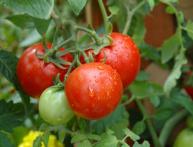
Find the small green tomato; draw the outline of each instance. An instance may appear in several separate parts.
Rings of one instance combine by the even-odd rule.
[[[39,111],[40,115],[44,121],[45,121],[50,124],[54,125],[58,125],[67,123],[73,116],[74,115],[71,109],[68,104],[68,103],[64,90],[57,86],[53,86],[48,88],[41,94],[39,104]]]
[[[193,130],[191,129],[185,128],[187,129],[182,130],[178,135],[174,143],[174,146],[172,147],[193,147]]]

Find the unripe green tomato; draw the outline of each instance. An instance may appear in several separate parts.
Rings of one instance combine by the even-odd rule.
[[[193,147],[193,130],[191,129],[187,129],[187,128],[183,130],[178,134],[178,135],[174,143],[174,146],[172,147]]]
[[[48,88],[41,94],[39,104],[39,111],[40,115],[44,121],[45,121],[50,124],[54,125],[58,125],[67,123],[73,116],[73,113],[71,109],[68,104],[66,97],[66,96],[63,89],[61,91],[61,88],[56,86],[53,86]]]
[[[189,116],[186,121],[187,126],[188,128],[192,128],[193,130],[193,117],[191,116]]]

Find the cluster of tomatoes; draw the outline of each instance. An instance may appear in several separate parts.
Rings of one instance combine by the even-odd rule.
[[[17,67],[17,75],[22,89],[29,95],[36,98],[39,98],[39,111],[42,118],[47,122],[51,124],[63,124],[70,120],[74,114],[89,120],[95,120],[103,118],[112,112],[120,102],[123,90],[126,87],[134,80],[140,68],[140,56],[139,51],[135,44],[129,36],[113,32],[110,36],[112,40],[111,45],[102,48],[98,54],[93,56],[95,62],[87,63],[83,60],[81,65],[72,69],[65,82],[64,79],[70,65],[65,65],[64,68],[60,68],[53,64],[37,57],[37,54],[44,54],[46,48],[40,43],[30,47],[25,51],[19,60]],[[60,76],[60,80],[64,82],[64,89],[57,85],[53,86],[53,79],[59,74]],[[73,54],[68,53],[58,58],[65,61],[72,62],[74,58]],[[88,54],[89,52],[93,53],[93,49],[89,49],[84,53]],[[49,43],[47,46],[48,50],[53,46]],[[62,48],[59,50],[66,50]]]

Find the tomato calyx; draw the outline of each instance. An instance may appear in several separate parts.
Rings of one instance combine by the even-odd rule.
[[[38,58],[42,60],[44,60],[45,63],[52,63],[56,66],[61,69],[66,69],[68,68],[64,66],[70,66],[71,64],[71,62],[63,60],[63,59],[60,58],[62,57],[58,57],[53,54],[53,55],[46,54],[46,53],[43,55],[37,53],[37,50],[36,53],[35,53]]]
[[[35,54],[39,59],[44,60],[45,63],[52,63],[56,66],[61,69],[67,69],[66,65],[67,66],[70,66],[71,65],[71,61],[70,63],[69,61],[64,59],[64,58],[61,57],[65,56],[69,56],[69,53],[71,56],[71,52],[74,52],[63,48],[64,45],[69,43],[70,42],[74,41],[72,36],[69,38],[67,40],[63,41],[62,42],[55,45],[53,45],[54,43],[51,45],[48,41],[48,44],[44,39],[42,43],[42,44],[44,48],[44,52],[42,53],[38,53],[37,49],[35,53]],[[48,49],[48,46],[52,46],[50,47]]]

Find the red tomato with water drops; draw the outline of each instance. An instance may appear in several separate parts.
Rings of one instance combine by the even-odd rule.
[[[21,86],[24,91],[29,95],[33,97],[38,98],[45,89],[52,85],[53,85],[53,80],[57,74],[60,74],[60,79],[63,81],[65,75],[67,71],[67,67],[66,69],[61,69],[57,67],[52,63],[46,63],[42,60],[40,59],[36,56],[36,52],[39,54],[43,54],[45,51],[43,46],[42,43],[38,43],[26,49],[20,58],[17,65],[17,76]],[[73,57],[71,56],[73,55],[67,54],[61,57],[61,58],[67,61],[72,61]],[[48,49],[52,47],[53,46],[49,43],[48,42],[47,47]],[[62,47],[61,50],[64,50]]]
[[[133,79],[134,81],[140,69],[140,54],[138,48],[129,36],[114,32],[114,33],[111,34],[111,37],[113,41],[111,45],[103,48],[99,54],[95,57],[96,61],[97,62],[101,62],[105,60],[105,63],[112,66],[113,68],[117,70],[117,71],[120,75],[123,83],[124,88],[125,87],[132,83]]]
[[[93,120],[102,118],[106,116],[112,112],[116,107],[120,101],[123,89],[121,79],[119,74],[110,66],[102,63],[98,63],[94,62],[95,63],[83,64],[81,65],[70,73],[69,77],[68,77],[66,82],[65,89],[68,101],[71,107],[77,115],[84,118]]]

